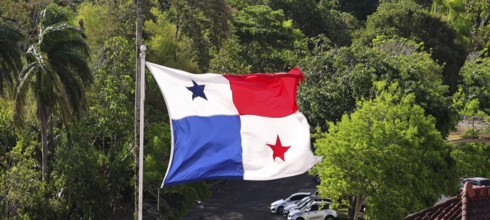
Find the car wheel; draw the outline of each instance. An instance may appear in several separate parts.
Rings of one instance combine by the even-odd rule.
[[[280,206],[277,208],[277,213],[282,214],[283,214],[283,211],[284,207]]]
[[[330,216],[326,216],[325,219],[326,220],[334,220],[334,217],[329,215]]]
[[[300,218],[296,218],[296,220],[306,220],[302,217],[298,217]]]

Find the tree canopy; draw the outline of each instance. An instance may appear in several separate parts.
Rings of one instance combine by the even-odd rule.
[[[376,219],[400,219],[409,214],[432,204],[442,195],[452,193],[455,185],[448,180],[456,181],[456,176],[454,172],[454,164],[449,156],[450,147],[444,143],[441,135],[434,126],[434,119],[430,116],[425,116],[422,108],[415,104],[415,96],[411,93],[404,95],[397,83],[388,86],[385,82],[377,82],[377,97],[371,100],[364,100],[357,103],[358,107],[351,115],[345,114],[339,122],[330,124],[329,132],[320,134],[315,144],[316,153],[323,157],[321,162],[315,166],[314,171],[318,173],[322,181],[319,187],[320,195],[332,198],[335,204],[340,200],[352,201],[351,207],[358,214],[361,204],[367,205],[367,215]]]
[[[50,0],[0,0],[0,219],[120,219],[133,217],[135,180],[134,115],[136,52],[136,2],[141,2],[142,32],[143,42],[148,48],[146,57],[148,61],[196,73],[208,72],[225,73],[278,72],[297,67],[303,71],[306,80],[300,85],[297,99],[300,109],[308,119],[317,152],[324,156],[324,161],[315,168],[322,180],[321,195],[367,203],[368,219],[399,219],[411,212],[429,206],[440,194],[451,193],[459,177],[470,175],[490,175],[480,167],[489,161],[488,144],[482,143],[448,144],[452,131],[464,117],[478,116],[486,124],[490,113],[490,26],[489,22],[490,8],[487,0],[382,0],[283,0],[218,0],[208,1],[186,0],[81,0],[74,1]],[[154,79],[148,74],[146,78],[145,119],[145,188],[145,214],[154,219],[181,219],[196,200],[205,200],[211,193],[206,181],[158,189],[170,159],[170,124],[164,100]],[[483,127],[471,136],[476,137],[487,128]],[[352,205],[351,216],[358,209]]]
[[[321,50],[321,48],[303,63],[306,77],[304,85],[300,87],[299,99],[302,109],[306,114],[311,124],[315,127],[319,127],[325,132],[328,128],[328,122],[337,122],[344,113],[353,111],[357,108],[355,104],[359,98],[368,98],[374,96],[372,84],[374,81],[385,80],[389,82],[398,82],[404,93],[415,93],[416,103],[424,108],[426,114],[432,115],[436,120],[436,126],[445,137],[455,125],[458,119],[456,112],[451,106],[451,98],[445,95],[448,91],[448,86],[443,84],[441,75],[443,68],[434,61],[429,54],[424,51],[423,45],[403,38],[389,38],[385,36],[379,36],[374,42],[372,47],[362,46],[354,46],[347,48]]]

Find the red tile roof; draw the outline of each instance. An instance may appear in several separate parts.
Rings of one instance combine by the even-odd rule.
[[[470,182],[466,182],[463,189],[460,194],[434,206],[422,210],[405,217],[405,220],[481,220],[486,220],[490,219],[490,186],[482,186],[484,187],[477,186],[473,187]]]

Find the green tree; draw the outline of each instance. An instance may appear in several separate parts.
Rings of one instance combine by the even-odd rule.
[[[87,107],[86,102],[85,89],[92,81],[92,75],[88,64],[89,56],[89,48],[85,42],[83,32],[70,24],[71,16],[69,11],[51,3],[41,14],[39,29],[39,39],[34,45],[30,46],[27,52],[27,61],[20,75],[20,80],[17,87],[16,98],[16,111],[18,116],[21,116],[23,108],[29,94],[29,88],[32,92],[37,108],[36,110],[38,119],[40,122],[42,153],[42,171],[44,180],[49,177],[48,166],[48,123],[54,111],[56,106],[59,106],[66,120],[73,118],[80,118]]]
[[[135,22],[136,17],[135,12],[135,1],[129,0],[123,0],[121,1],[84,1],[78,8],[76,19],[75,19],[88,37],[86,38],[87,43],[95,54],[99,53],[102,45],[112,37],[117,36],[124,37],[128,40],[134,38]],[[142,9],[147,10],[146,7],[150,7],[151,3]],[[105,57],[101,55],[100,58],[102,59]]]
[[[212,56],[212,52],[218,50],[224,40],[228,37],[231,32],[230,20],[232,17],[232,10],[227,1],[223,0],[205,1],[168,0],[170,6],[166,13],[167,17],[175,26],[173,37],[175,42],[180,42],[183,36],[190,40],[188,45],[194,52],[193,60],[198,64],[199,69],[203,72],[207,71]]]
[[[457,33],[457,38],[459,42],[466,45],[469,43],[471,34],[470,31],[472,26],[470,16],[466,12],[466,6],[469,1],[463,0],[438,0],[433,2],[432,8],[432,12],[436,14],[443,14],[445,19],[452,25]]]
[[[361,21],[365,21],[368,16],[375,12],[379,4],[383,0],[364,0],[366,1],[360,0],[321,0],[321,4],[327,5],[341,11],[350,13],[350,14],[354,15],[357,19]]]
[[[118,219],[124,217],[119,213],[127,213],[122,211],[132,207],[132,194],[126,192],[132,192],[134,184],[132,169],[134,164],[132,154],[133,132],[130,128],[133,122],[131,118],[134,110],[132,102],[134,86],[132,77],[133,73],[130,69],[134,69],[134,58],[133,48],[124,37],[113,37],[100,46],[99,57],[94,63],[94,83],[87,92],[87,105],[89,110],[81,120],[70,124],[69,129],[65,129],[58,141],[56,148],[56,159],[53,164],[52,178],[58,182],[59,189],[63,189],[59,197],[70,211],[65,218],[80,218],[84,219],[95,218],[109,218]]]
[[[230,36],[224,43],[221,49],[217,55],[211,60],[210,67],[210,72],[225,73],[250,73],[252,70],[252,65],[248,64],[246,58],[242,57],[241,50],[242,52],[243,48],[239,43],[238,36]]]
[[[378,92],[376,98],[358,102],[358,109],[350,115],[345,114],[340,122],[330,124],[329,132],[320,134],[320,138],[315,142],[316,154],[323,157],[321,162],[314,167],[314,171],[318,173],[322,181],[318,187],[321,195],[333,199],[334,204],[338,205],[338,199],[353,198],[347,201],[353,210],[351,219],[355,219],[362,203],[366,205],[368,218],[379,219],[401,219],[408,214],[433,204],[443,194],[453,192],[456,179],[454,175],[454,166],[449,155],[450,147],[445,144],[440,133],[435,129],[433,117],[425,116],[422,108],[415,104],[415,96],[411,94],[404,95],[396,83],[386,87],[384,83],[377,83]]]
[[[22,35],[26,38],[28,42],[32,43],[36,40],[39,33],[38,31],[38,27],[40,16],[41,11],[45,9],[48,4],[54,1],[50,0],[32,0],[26,1],[8,0],[0,1],[0,8],[2,12],[2,18],[10,21],[20,30]],[[23,44],[24,46],[28,44]]]
[[[6,169],[6,165],[2,163],[7,161],[7,154],[15,145],[17,139],[16,134],[14,129],[12,129],[14,123],[13,118],[12,108],[13,104],[11,101],[5,100],[0,98],[0,155],[0,170]]]
[[[279,0],[272,0],[267,3],[273,10],[283,10],[286,17],[293,20],[293,26],[299,29],[309,38],[323,35],[329,38],[333,44],[340,46],[347,46],[351,44],[352,36],[352,32],[359,27],[358,21],[350,13],[335,10],[336,7],[331,6],[327,6],[312,0],[305,1],[299,0],[289,0],[285,1]]]
[[[466,120],[471,123],[471,127],[463,131],[462,137],[466,139],[467,138],[478,138],[480,130],[475,127],[475,122],[477,118],[483,119],[488,115],[483,111],[481,110],[480,103],[478,99],[474,97],[469,96],[463,91],[462,87],[459,87],[457,92],[453,96],[453,105],[457,110],[459,114],[461,120]]]
[[[462,82],[461,84],[462,90],[466,95],[468,100],[477,99],[480,105],[478,109],[484,112],[488,115],[490,115],[490,57],[484,57],[473,60],[467,61],[461,70]]]
[[[432,2],[432,13],[441,16],[451,24],[457,32],[458,36],[457,37],[458,41],[466,45],[469,51],[479,51],[490,46],[488,42],[489,38],[490,23],[489,19],[490,11],[490,7],[487,0],[438,0]]]
[[[356,107],[356,99],[373,97],[373,82],[383,80],[390,82],[398,82],[405,94],[414,93],[417,104],[424,108],[426,114],[431,115],[436,119],[436,127],[445,137],[458,121],[457,112],[451,107],[451,97],[447,96],[448,87],[443,84],[441,75],[442,69],[435,61],[431,59],[430,54],[423,51],[423,45],[407,39],[399,38],[391,38],[384,36],[378,36],[373,42],[372,47],[354,45],[348,48],[330,49],[326,44],[319,44],[312,56],[301,63],[305,76],[305,82],[300,86],[298,98],[301,109],[307,116],[312,127],[318,127],[323,131],[327,131],[328,127],[327,122],[337,122],[343,114],[352,112]]]
[[[14,79],[20,69],[22,64],[21,57],[20,43],[23,38],[21,34],[18,30],[11,28],[7,23],[0,20],[0,96],[4,91],[5,84],[11,88],[15,87],[14,86]],[[0,12],[0,18],[1,16],[1,10]]]
[[[65,210],[55,212],[59,219],[90,219],[99,218],[108,219],[117,208],[111,206],[111,199],[112,194],[111,187],[113,183],[108,181],[101,163],[103,157],[98,154],[97,150],[92,147],[88,142],[92,141],[88,135],[82,140],[72,136],[69,138],[76,138],[77,141],[68,146],[66,139],[62,140],[57,144],[56,153],[57,159],[52,163],[53,171],[50,175],[54,183],[50,183],[51,187],[56,188],[56,195],[50,198],[61,202]]]
[[[471,50],[475,51],[479,51],[484,49],[488,49],[490,46],[490,4],[488,4],[488,1],[482,0],[473,0],[467,1],[466,8],[467,16],[471,21],[472,26],[471,27]]]
[[[451,153],[451,157],[456,161],[457,169],[457,173],[459,177],[476,176],[486,177],[490,176],[490,171],[486,168],[490,161],[490,145],[483,143],[464,143],[456,145]]]
[[[2,211],[0,214],[0,219],[54,219],[63,218],[63,214],[68,211],[61,200],[56,197],[57,192],[56,181],[50,183],[41,181],[40,163],[41,153],[39,149],[39,133],[35,121],[26,122],[27,126],[22,129],[14,129],[13,125],[13,112],[2,114],[2,118],[6,118],[8,122],[0,122],[0,127],[10,124],[9,131],[2,131],[1,147],[8,151],[1,157],[0,190],[0,207]],[[7,107],[11,108],[12,104],[1,107]]]
[[[466,118],[471,123],[472,127],[463,133],[463,138],[477,138],[479,134],[480,130],[475,127],[475,118],[482,118],[484,119],[490,115],[490,59],[487,55],[487,50],[482,50],[481,52],[475,53],[471,56],[469,56],[465,64],[461,69],[460,73],[462,80],[458,87],[458,91],[453,95],[453,105],[458,111],[461,118],[460,119]]]
[[[299,29],[293,28],[293,20],[287,20],[282,10],[274,10],[267,6],[261,5],[256,6],[249,6],[239,11],[234,17],[233,23],[235,27],[235,34],[238,38],[239,52],[241,59],[245,61],[245,66],[251,66],[253,72],[275,72],[288,69],[295,66],[300,56],[307,56],[306,42],[303,34]],[[236,50],[236,48],[222,48],[222,50]]]
[[[157,8],[152,8],[151,11],[154,19],[146,21],[144,25],[145,30],[149,33],[149,38],[146,43],[148,47],[148,60],[157,63],[171,67],[177,67],[192,72],[198,72],[199,68],[197,64],[192,61],[195,54],[190,46],[192,40],[185,36],[181,36],[178,40],[174,38],[177,31],[177,26],[169,21],[169,12],[157,10]]]
[[[455,31],[450,25],[412,1],[401,1],[396,3],[392,3],[388,2],[381,4],[376,12],[369,16],[366,22],[366,29],[360,33],[354,42],[364,45],[372,45],[374,39],[381,35],[390,36],[397,36],[413,40],[418,43],[423,43],[425,51],[431,54],[432,58],[444,67],[442,74],[445,84],[450,86],[449,90],[452,95],[457,89],[457,85],[460,79],[459,72],[465,61],[467,54],[465,48],[461,45],[455,42],[457,36]]]

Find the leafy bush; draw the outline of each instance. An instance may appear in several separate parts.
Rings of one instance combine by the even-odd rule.
[[[481,132],[477,129],[473,128],[468,128],[470,129],[465,130],[462,135],[463,138],[465,139],[469,139],[478,138],[478,136],[480,133]]]

